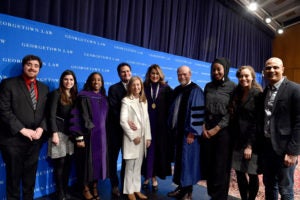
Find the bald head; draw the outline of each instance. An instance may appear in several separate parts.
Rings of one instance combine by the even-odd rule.
[[[266,66],[270,65],[270,63],[276,63],[277,66],[279,66],[283,67],[283,62],[280,58],[274,57],[269,58],[266,62],[265,65]]]
[[[273,85],[278,82],[283,78],[284,68],[283,63],[281,59],[276,57],[271,57],[273,58],[270,58],[266,61],[264,71],[264,75],[265,77],[271,85]]]
[[[179,83],[183,86],[184,86],[190,82],[191,78],[191,71],[189,67],[184,65],[184,66],[179,67],[177,70],[177,74]]]

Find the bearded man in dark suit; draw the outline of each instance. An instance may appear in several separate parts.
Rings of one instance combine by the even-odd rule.
[[[38,56],[32,55],[28,55],[23,58],[22,63],[23,71],[21,76],[5,79],[1,82],[0,89],[0,145],[3,158],[6,165],[6,194],[8,200],[32,200],[34,196],[34,191],[36,175],[39,153],[42,142],[42,137],[43,133],[46,128],[45,114],[46,100],[47,102],[48,87],[42,83],[36,80],[36,78],[42,66],[42,61]],[[22,185],[22,197],[20,194],[20,182]]]

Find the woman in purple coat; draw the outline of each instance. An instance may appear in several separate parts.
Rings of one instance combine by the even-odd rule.
[[[157,192],[158,188],[158,183],[156,177],[157,176],[162,179],[166,179],[164,178],[171,175],[171,169],[172,147],[170,142],[169,142],[171,138],[167,123],[168,115],[169,108],[171,103],[172,91],[171,87],[166,83],[164,79],[164,75],[159,65],[153,63],[148,69],[145,78],[144,86],[148,104],[148,111],[150,120],[151,134],[152,138],[152,142],[147,152],[147,156],[143,163],[143,168],[142,173],[145,179],[143,185],[143,189],[148,189],[149,185],[149,180],[152,179],[152,190]]]
[[[84,199],[100,199],[98,193],[97,187],[98,181],[107,178],[107,155],[106,122],[107,111],[108,107],[107,102],[107,98],[105,94],[103,75],[95,71],[94,73],[90,74],[84,86],[84,88],[78,95],[77,106],[77,110],[73,110],[72,114],[74,116],[71,120],[72,125],[71,130],[75,135],[76,140],[75,151],[76,168],[79,183],[83,189],[83,195]]]

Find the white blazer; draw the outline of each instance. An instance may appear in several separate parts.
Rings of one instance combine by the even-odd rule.
[[[124,133],[123,138],[123,144],[122,148],[123,152],[123,159],[135,159],[141,156],[139,149],[140,149],[139,145],[144,144],[145,155],[146,157],[146,149],[147,151],[146,142],[147,140],[151,140],[151,134],[147,102],[141,102],[137,99],[132,99],[128,97],[124,97],[122,101],[120,116],[120,123]],[[134,144],[133,140],[139,136],[145,141],[137,145]],[[129,126],[128,121],[132,121],[137,126],[137,130],[133,131]],[[142,105],[142,111],[143,115],[140,114],[140,105]]]

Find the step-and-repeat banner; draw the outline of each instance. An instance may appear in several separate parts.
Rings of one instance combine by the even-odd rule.
[[[200,61],[151,50],[128,44],[86,34],[59,27],[7,15],[0,14],[0,81],[5,78],[15,76],[21,74],[21,62],[23,57],[28,54],[34,54],[40,56],[43,62],[43,66],[39,74],[38,79],[48,85],[51,90],[58,87],[59,78],[62,72],[67,69],[73,70],[76,74],[80,90],[89,74],[96,71],[101,73],[104,78],[106,91],[108,91],[109,86],[119,81],[119,79],[116,68],[119,63],[126,62],[132,66],[132,74],[144,78],[147,68],[154,63],[160,65],[168,82],[173,88],[178,85],[176,71],[179,66],[184,65],[188,65],[192,71],[192,80],[204,89],[205,84],[210,81],[210,63]],[[47,146],[45,143],[40,153],[38,171],[36,177],[35,197],[40,197],[46,195],[55,191],[55,184],[52,177],[53,171],[50,160],[47,157]],[[5,167],[0,154],[0,199],[5,199]],[[236,69],[232,68],[229,75],[232,81],[238,82],[235,76]],[[76,180],[74,171],[69,183],[71,184]],[[261,75],[257,73],[257,79],[261,81]]]

